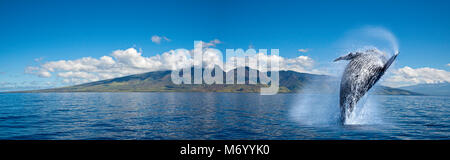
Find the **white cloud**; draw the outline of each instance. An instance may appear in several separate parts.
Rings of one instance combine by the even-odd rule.
[[[151,57],[143,57],[140,52],[133,48],[129,48],[131,49],[123,50],[117,50],[112,53],[112,55],[117,61],[119,63],[136,68],[140,68],[144,69],[149,68],[156,68],[161,65],[163,65],[159,61],[159,56]],[[109,59],[108,61],[112,62],[115,60],[109,61],[112,59],[108,58]]]
[[[278,69],[281,70],[289,70],[298,72],[309,73],[313,73],[322,74],[322,72],[319,73],[318,71],[313,69],[315,65],[315,61],[309,57],[305,56],[300,56],[293,58],[286,58],[276,55],[269,55],[261,53],[256,53],[258,54],[252,55],[248,58],[257,59],[260,61],[258,67],[258,64],[254,62],[248,62],[248,67],[262,71],[267,71],[267,67],[266,65],[270,64],[271,61],[275,60],[279,62],[279,66]],[[228,61],[236,61],[238,65],[238,67],[243,67],[245,63],[245,57],[241,56],[243,57],[233,57]],[[226,71],[233,69],[231,65],[231,63],[227,63]]]
[[[201,45],[205,48],[212,47],[216,47],[217,44],[221,44],[222,42],[220,40],[216,39],[212,40],[210,42],[206,42],[200,41],[199,45],[200,44],[203,44]]]
[[[162,38],[156,35],[155,35],[151,37],[152,42],[159,44],[160,44]]]
[[[27,67],[25,71],[26,73],[33,74],[43,77],[51,77],[52,73],[56,73],[56,76],[63,78],[64,82],[69,83],[81,83],[100,80],[141,73],[160,70],[169,70],[182,68],[188,64],[191,64],[190,51],[183,49],[172,50],[159,55],[148,57],[144,57],[141,52],[139,52],[134,48],[130,48],[125,50],[117,50],[112,52],[110,56],[103,56],[98,59],[90,57],[85,57],[74,60],[63,60],[46,62],[38,67]]]
[[[450,82],[450,72],[443,70],[428,67],[420,68],[415,69],[407,66],[404,67],[393,71],[391,76],[387,77],[385,81],[383,83],[386,85],[393,87],[397,87],[413,85],[426,83],[428,84],[433,83],[437,83]]]
[[[450,67],[450,63],[449,63],[446,65]]]
[[[180,49],[172,50],[153,56],[147,57],[143,56],[141,51],[139,51],[134,48],[130,48],[125,50],[118,50],[114,51],[109,55],[98,58],[86,57],[73,60],[63,60],[46,62],[37,67],[30,66],[25,69],[25,73],[34,74],[46,78],[55,76],[62,79],[64,83],[76,84],[114,78],[129,75],[162,70],[172,70],[181,69],[185,67],[199,64],[199,62],[195,62],[192,57],[194,50]],[[267,64],[272,60],[279,60],[280,63],[279,70],[291,70],[299,72],[316,73],[317,71],[313,69],[315,62],[310,58],[306,56],[299,56],[291,59],[273,55],[267,55],[260,53],[251,56],[251,58],[258,58]],[[217,39],[207,43],[203,42],[206,47],[203,48],[203,58],[202,62],[204,67],[212,67],[218,65],[223,68],[222,64],[225,57],[222,56],[220,50],[207,47],[222,43]],[[238,61],[245,62],[244,57],[233,57]],[[257,69],[256,63],[248,65],[252,68]],[[229,65],[226,70],[230,70]],[[261,68],[259,70],[265,70]]]
[[[43,60],[45,58],[42,57],[38,57],[40,58],[35,58],[34,60],[35,62],[39,62]]]
[[[34,74],[40,76],[38,77],[46,78],[51,77],[51,73],[48,71],[38,67],[30,67],[32,66],[28,67],[25,69],[25,73],[30,74]]]
[[[76,72],[70,71],[68,72],[64,72],[58,73],[59,78],[60,77],[69,78],[69,77],[73,78],[90,79],[94,80],[98,77],[90,73],[86,72]]]
[[[152,42],[157,43],[155,44],[160,44],[163,40],[168,42],[172,41],[170,39],[164,36],[153,35],[151,38]]]
[[[298,49],[298,53],[299,52],[305,53],[309,51],[309,49]]]

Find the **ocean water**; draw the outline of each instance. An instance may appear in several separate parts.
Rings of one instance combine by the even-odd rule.
[[[341,125],[336,122],[338,109],[336,96],[332,95],[280,94],[269,96],[262,96],[257,93],[6,93],[0,93],[0,139],[71,139],[183,139],[193,140],[214,139],[286,139],[290,140],[305,139],[450,139],[450,97],[426,96],[381,96],[371,95],[367,98],[363,99],[353,118],[346,125]]]

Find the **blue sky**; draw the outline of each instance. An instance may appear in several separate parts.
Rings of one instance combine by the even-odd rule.
[[[143,56],[150,57],[173,49],[182,48],[193,49],[193,40],[202,40],[207,42],[218,38],[222,43],[215,48],[222,50],[229,48],[248,48],[249,44],[257,48],[280,48],[280,57],[293,58],[302,55],[310,57],[319,65],[328,63],[343,53],[339,43],[353,30],[367,26],[376,26],[385,28],[395,35],[399,43],[401,55],[395,65],[401,68],[406,66],[413,69],[428,68],[443,71],[443,82],[447,79],[449,69],[450,31],[450,1],[317,1],[313,2],[293,1],[237,1],[180,1],[73,1],[41,1],[1,0],[0,5],[0,73],[0,84],[15,84],[15,86],[38,86],[42,84],[33,82],[59,81],[58,77],[43,78],[24,72],[28,66],[38,66],[48,62],[62,60],[73,60],[85,57],[99,58],[120,49],[124,50],[132,47],[142,49]],[[153,35],[166,36],[171,42],[153,43],[151,39]],[[305,53],[298,52],[298,49],[310,49]]]

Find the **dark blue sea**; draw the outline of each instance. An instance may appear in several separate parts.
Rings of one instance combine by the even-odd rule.
[[[361,100],[353,118],[344,125],[337,123],[338,116],[337,95],[283,94],[268,96],[263,96],[256,93],[0,93],[0,139],[27,140],[67,139],[72,140],[99,139],[111,139],[115,140],[130,139],[185,139],[189,140],[220,139],[235,139],[239,140],[254,139],[285,139],[289,140],[316,139],[450,139],[450,97],[428,96],[390,96],[370,95]]]

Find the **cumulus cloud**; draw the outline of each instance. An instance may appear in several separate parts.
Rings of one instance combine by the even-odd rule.
[[[124,50],[117,50],[111,53],[110,56],[103,56],[99,58],[85,57],[74,60],[63,60],[46,62],[38,67],[27,67],[25,71],[26,73],[33,74],[43,77],[51,77],[53,72],[57,76],[63,78],[64,82],[69,83],[75,83],[75,84],[106,79],[152,71],[162,70],[179,69],[190,63],[190,51],[184,49],[172,50],[159,55],[148,57],[142,56],[142,53],[137,51],[135,48],[131,48]]]
[[[299,72],[312,73],[316,73],[316,72],[311,70],[315,64],[315,61],[309,57],[305,56],[298,56],[298,57],[290,59],[286,59],[285,62],[286,64],[281,69],[287,70],[291,70]]]
[[[387,78],[384,83],[389,86],[396,87],[406,86],[427,83],[425,84],[435,83],[439,83],[450,82],[450,72],[443,70],[428,67],[420,68],[415,69],[407,66],[398,69],[393,71],[391,76],[387,77]]]
[[[447,66],[450,67],[450,63],[448,63]]]
[[[246,63],[246,57],[242,56],[236,57],[231,57],[226,64],[227,65],[225,70],[228,71],[235,68],[233,67],[231,62],[237,62],[237,67],[241,67],[248,66],[248,67],[253,69],[257,69],[261,71],[267,71],[268,66],[271,62],[272,61],[278,61],[279,63],[278,70],[290,70],[293,71],[307,73],[313,73],[322,74],[313,69],[315,65],[315,61],[309,57],[305,56],[300,56],[293,58],[286,58],[276,55],[270,55],[262,53],[258,53],[253,55],[248,56],[249,59],[259,60],[259,62],[253,61],[247,61]],[[277,70],[277,69],[274,68],[274,70]]]
[[[114,51],[109,55],[98,58],[86,57],[73,60],[64,60],[45,62],[38,67],[30,66],[25,69],[26,73],[37,75],[46,78],[51,77],[54,75],[62,79],[64,83],[77,84],[113,78],[129,75],[154,71],[182,69],[182,68],[200,64],[192,58],[194,50],[181,49],[171,50],[154,56],[146,57],[139,51],[134,48],[130,48],[125,50],[118,50]],[[293,58],[286,58],[276,55],[268,55],[261,53],[257,53],[249,57],[259,59],[261,64],[269,64],[271,60],[278,60],[280,63],[279,70],[291,70],[299,72],[315,73],[313,69],[315,62],[310,57],[304,56],[300,56]],[[218,44],[221,42],[217,40],[202,43],[209,44],[202,48],[203,53],[203,57],[202,61],[203,67],[212,67],[217,65],[223,68],[223,62],[224,58],[221,51],[217,49],[206,47],[214,44]],[[233,57],[229,60],[236,60],[240,64],[245,64],[245,57]],[[247,64],[250,68],[264,70],[265,66],[258,68],[256,63]],[[227,65],[226,70],[234,69]],[[242,65],[236,67],[242,67]]]
[[[157,43],[155,44],[159,44],[163,41],[169,42],[172,41],[168,38],[164,36],[153,35],[151,38],[152,42]]]

